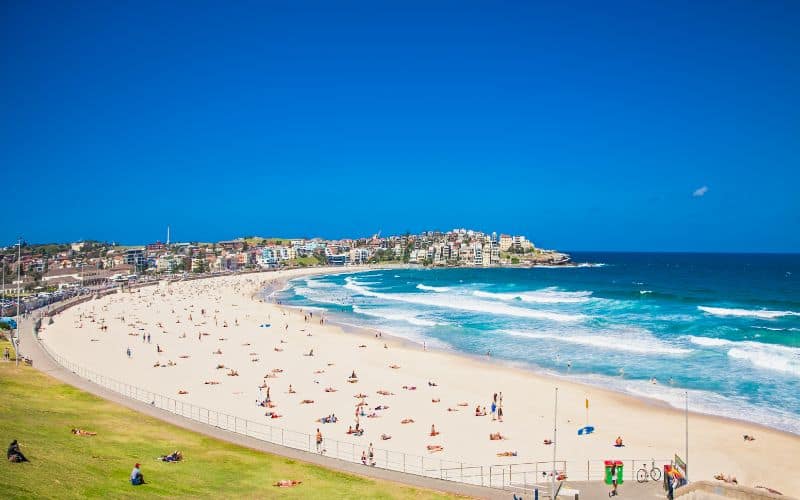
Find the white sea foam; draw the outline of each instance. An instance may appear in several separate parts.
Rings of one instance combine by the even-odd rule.
[[[563,303],[579,303],[589,301],[591,293],[587,291],[571,292],[565,292],[552,288],[548,288],[540,290],[521,292],[490,292],[478,290],[471,293],[477,297],[507,301],[518,300],[524,302],[548,304]]]
[[[353,312],[364,315],[386,319],[393,321],[402,321],[419,326],[435,326],[438,324],[433,321],[417,317],[413,312],[398,310],[387,311],[380,309],[367,309],[354,305],[353,308]]]
[[[642,295],[651,294],[652,292],[652,290],[641,290],[638,292]]]
[[[604,331],[602,335],[582,334],[578,335],[566,334],[562,332],[553,333],[537,331],[500,330],[501,332],[512,336],[535,339],[543,339],[581,345],[606,350],[611,350],[642,354],[684,355],[690,353],[690,349],[674,347],[653,337],[649,332],[637,330],[610,331]]]
[[[309,288],[313,288],[317,289],[324,288],[335,288],[336,286],[335,284],[331,283],[318,281],[311,278],[306,278],[304,281],[306,286]]]
[[[789,327],[787,328],[782,328],[763,326],[753,326],[753,328],[761,329],[771,331],[782,331],[793,332],[800,331],[800,328]]]
[[[415,288],[426,291],[439,292],[445,292],[450,290],[450,288],[446,287],[439,287],[426,285],[422,284],[418,284]]]
[[[752,310],[733,308],[726,308],[702,306],[698,306],[698,309],[706,313],[717,316],[751,317],[766,319],[774,319],[787,316],[800,316],[800,313],[792,311],[758,310]]]
[[[572,322],[584,320],[585,316],[578,314],[567,314],[516,307],[493,301],[487,301],[477,300],[465,295],[450,295],[414,293],[408,294],[396,294],[376,292],[369,289],[350,278],[346,278],[344,287],[361,295],[401,302],[443,308],[491,314],[496,315],[502,315],[560,322]]]
[[[745,342],[737,342],[734,347],[728,351],[728,356],[732,358],[745,361],[759,368],[783,373],[800,377],[800,349],[778,345],[747,341]]]
[[[686,337],[691,343],[702,346],[709,347],[715,347],[728,345],[732,343],[731,341],[723,339],[717,338],[697,336],[690,335]]]

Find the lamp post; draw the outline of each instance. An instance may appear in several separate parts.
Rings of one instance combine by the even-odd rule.
[[[688,465],[689,461],[688,442],[688,397],[688,389],[685,393],[685,464],[686,462],[685,478],[688,483]]]
[[[20,313],[21,301],[21,292],[20,288],[21,282],[21,236],[18,239],[18,253],[17,266],[18,270],[17,289],[17,317],[16,341],[14,344],[15,352],[15,363],[17,367],[19,364],[19,359],[20,355],[19,350],[19,343],[20,339],[19,332],[21,325],[21,317]]]
[[[558,386],[555,389],[554,422],[553,447],[553,462],[551,486],[551,498],[555,499],[555,491],[556,493],[555,484],[557,471],[556,468],[556,461],[557,439],[557,415],[558,393]]]

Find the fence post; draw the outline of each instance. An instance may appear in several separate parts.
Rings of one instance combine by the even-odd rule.
[[[385,450],[385,468],[388,469],[389,469],[388,458],[388,450]]]
[[[591,461],[587,460],[587,481],[591,480],[590,479],[590,462]]]
[[[308,438],[308,451],[311,452],[311,436],[309,433]]]
[[[404,451],[403,456],[403,471],[405,474],[406,470],[406,454]]]
[[[493,481],[492,474],[492,467],[490,464],[489,469],[489,486],[491,489]]]

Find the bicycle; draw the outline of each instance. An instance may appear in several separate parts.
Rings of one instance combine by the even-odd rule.
[[[639,483],[647,482],[651,477],[653,481],[660,481],[662,474],[660,468],[656,467],[654,459],[651,459],[652,461],[650,470],[648,470],[646,464],[642,468],[638,470],[636,474],[636,478]]]

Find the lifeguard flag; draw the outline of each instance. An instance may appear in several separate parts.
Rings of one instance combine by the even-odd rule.
[[[589,409],[589,401],[587,397],[585,400],[585,405],[586,409]]]

